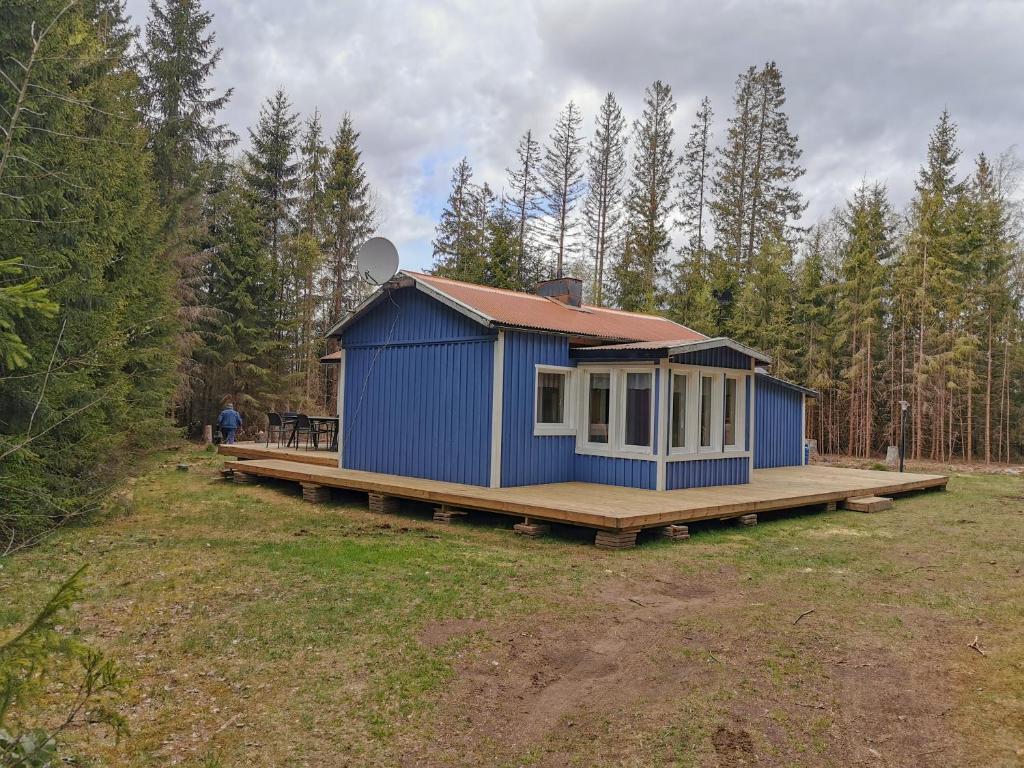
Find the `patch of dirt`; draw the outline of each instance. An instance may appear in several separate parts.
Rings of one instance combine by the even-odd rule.
[[[489,627],[489,621],[474,619],[454,619],[445,621],[430,623],[422,630],[418,638],[421,644],[427,647],[434,648],[442,645],[457,637],[480,631]]]
[[[866,627],[836,627],[825,605],[795,627],[791,622],[807,605],[782,601],[769,590],[752,590],[741,575],[720,573],[694,577],[656,577],[640,582],[610,577],[576,621],[568,623],[554,616],[536,617],[527,624],[484,627],[471,623],[472,631],[486,629],[489,646],[458,664],[457,677],[436,701],[433,744],[405,743],[402,764],[422,766],[486,765],[489,757],[531,754],[531,765],[655,765],[647,744],[633,742],[634,734],[652,734],[672,725],[686,734],[686,749],[701,758],[694,764],[730,768],[737,766],[943,766],[957,763],[949,714],[953,708],[947,661],[948,646],[927,640],[941,637],[944,630],[901,610],[901,621],[927,646],[905,651],[874,640]],[[426,634],[441,641],[469,627],[432,627]]]
[[[712,736],[712,742],[715,751],[719,758],[721,768],[732,768],[751,764],[751,759],[754,753],[753,741],[749,733],[744,730],[731,730],[725,727],[719,727]]]

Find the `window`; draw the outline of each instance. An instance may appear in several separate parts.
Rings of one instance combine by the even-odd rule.
[[[557,435],[572,434],[574,424],[572,386],[573,369],[553,366],[544,366],[538,365],[536,369],[535,392],[535,406],[534,435]]]
[[[590,373],[588,377],[587,410],[587,442],[602,444],[607,444],[609,440],[609,431],[611,396],[611,373]]]
[[[716,420],[714,416],[714,377],[703,375],[700,378],[700,446],[706,449],[714,446],[714,428]]]
[[[564,424],[564,401],[566,389],[565,383],[566,373],[538,372],[537,379],[537,424]]]
[[[670,412],[670,436],[671,440],[670,448],[674,449],[689,447],[687,436],[687,391],[689,383],[689,375],[674,373],[672,377]]]
[[[625,397],[623,443],[626,448],[650,448],[652,439],[652,403],[653,375],[649,372],[626,372],[625,377]]]
[[[724,443],[727,447],[736,444],[737,423],[736,421],[737,411],[737,403],[736,399],[737,389],[737,380],[731,377],[725,379],[725,398],[724,421]]]
[[[725,379],[723,435],[724,450],[743,450],[745,446],[745,409],[746,405],[745,390],[745,377],[726,375]]]

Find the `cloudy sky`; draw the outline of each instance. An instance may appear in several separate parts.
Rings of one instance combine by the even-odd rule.
[[[404,267],[428,266],[433,227],[447,194],[451,167],[466,154],[480,179],[501,190],[519,136],[529,127],[546,137],[560,108],[572,98],[583,107],[588,132],[598,103],[609,89],[615,92],[631,120],[639,114],[644,87],[656,78],[670,83],[678,100],[677,139],[681,146],[700,97],[711,96],[719,136],[730,113],[734,78],[747,66],[775,59],[783,74],[792,129],[799,135],[807,172],[800,185],[810,204],[804,220],[809,224],[839,203],[862,178],[887,182],[897,207],[905,205],[932,126],[944,106],[959,124],[965,173],[978,151],[994,155],[1021,141],[1024,124],[1024,2],[917,0],[769,2],[754,0],[635,2],[571,0],[479,0],[475,2],[417,2],[413,0],[206,0],[223,57],[213,85],[235,90],[225,118],[245,139],[264,98],[282,86],[303,116],[318,108],[331,131],[346,111],[362,134],[365,164],[382,213],[381,232],[397,242]],[[129,11],[140,25],[147,15],[148,0],[128,0]]]

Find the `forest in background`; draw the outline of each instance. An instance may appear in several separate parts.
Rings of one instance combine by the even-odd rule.
[[[318,113],[299,115],[283,90],[268,95],[245,143],[218,117],[232,96],[209,84],[220,59],[211,16],[197,0],[154,0],[145,26],[134,28],[120,0],[14,0],[4,4],[0,34],[0,223],[0,554],[31,540],[50,525],[97,509],[137,455],[183,432],[195,435],[230,398],[253,424],[271,407],[322,409],[329,399],[318,358],[328,350],[323,332],[368,292],[353,267],[356,249],[378,227],[375,206],[352,117],[325,126]],[[726,120],[717,120],[707,99],[693,119],[681,119],[669,85],[656,81],[646,91],[643,111],[631,122],[610,93],[590,124],[575,104],[566,105],[547,137],[527,129],[500,186],[476,181],[468,159],[458,164],[433,245],[438,274],[522,291],[559,272],[583,278],[590,302],[667,315],[704,333],[729,335],[772,354],[776,373],[820,390],[807,425],[823,451],[875,455],[893,440],[899,399],[911,403],[911,456],[947,460],[1004,461],[1021,453],[1021,261],[1018,165],[1012,152],[978,157],[964,174],[952,116],[942,113],[931,136],[924,138],[914,200],[897,209],[881,183],[868,180],[828,218],[809,226],[802,222],[801,151],[787,114],[781,71],[771,63],[741,72]]]

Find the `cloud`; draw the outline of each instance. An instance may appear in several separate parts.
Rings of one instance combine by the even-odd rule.
[[[805,224],[837,206],[863,178],[887,183],[898,208],[908,200],[931,128],[945,106],[960,125],[965,173],[977,152],[998,153],[1018,141],[1024,120],[1024,86],[1019,32],[1024,26],[1024,4],[1008,2],[758,2],[597,2],[593,0],[501,0],[423,3],[404,0],[317,2],[310,0],[207,0],[224,58],[213,79],[217,88],[236,88],[224,118],[245,138],[262,101],[280,85],[305,116],[318,107],[330,131],[347,111],[360,132],[367,172],[377,194],[385,233],[397,242],[406,266],[429,265],[433,225],[447,195],[451,167],[466,154],[480,179],[501,190],[520,135],[529,127],[545,138],[562,106],[572,97],[584,108],[587,130],[603,93],[614,89],[631,120],[640,113],[643,88],[655,78],[671,83],[680,106],[675,123],[681,146],[700,97],[711,96],[719,136],[730,113],[734,79],[743,68],[774,59],[782,68],[792,129],[799,134],[806,174],[799,184],[810,204]],[[140,24],[149,10],[141,0],[129,0],[129,10]]]

